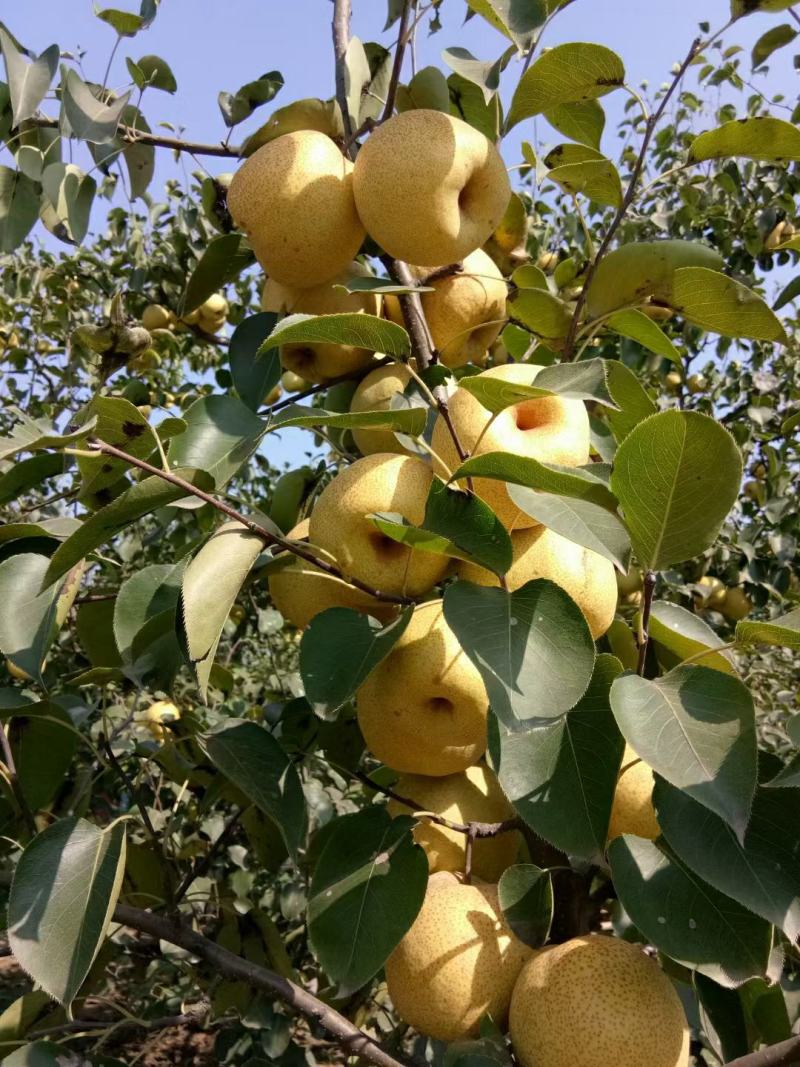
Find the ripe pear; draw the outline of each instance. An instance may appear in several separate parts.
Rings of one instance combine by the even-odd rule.
[[[370,615],[387,623],[396,613],[398,608],[390,603],[379,601],[369,595],[296,556],[291,563],[270,575],[268,580],[270,595],[275,607],[285,619],[299,629],[304,629],[317,614],[332,607],[344,607]],[[305,519],[295,526],[286,536],[292,540],[306,540],[309,533],[309,520]]]
[[[694,597],[695,607],[719,610],[726,596],[727,591],[723,582],[718,577],[705,575],[698,580],[697,585],[700,589],[696,593]]]
[[[262,294],[262,308],[291,314],[300,313],[319,315],[347,313],[359,313],[379,316],[381,311],[381,297],[373,293],[347,293],[341,286],[353,277],[371,277],[371,272],[359,262],[353,262],[331,281],[310,288],[293,290],[278,283],[272,285],[268,282]],[[300,375],[309,382],[320,384],[368,366],[376,357],[372,350],[346,345],[317,342],[313,343],[293,343],[282,346],[280,354],[283,367]]]
[[[655,960],[645,954],[638,945],[599,934],[587,934],[540,951],[530,958],[522,969],[513,992],[510,1011],[510,1034],[517,1060],[522,1067],[689,1067],[689,1032],[679,997]]]
[[[414,923],[386,963],[387,988],[397,1014],[406,1022],[428,1036],[449,1042],[477,1034],[481,1018],[488,1013],[497,1025],[504,1026],[514,984],[531,951],[508,927],[499,905],[497,887],[486,883],[464,884],[448,871],[431,875],[422,907]]]
[[[392,398],[403,391],[411,380],[411,373],[405,365],[393,362],[372,371],[359,383],[353,395],[350,406],[350,412],[388,410],[391,406]],[[406,450],[392,431],[379,429],[363,429],[355,428],[351,431],[357,447],[363,456],[379,453],[408,454]]]
[[[689,376],[687,380],[687,388],[691,394],[696,395],[703,393],[707,390],[708,382],[705,376],[699,373],[696,373]]]
[[[426,501],[433,479],[430,466],[419,458],[378,453],[360,459],[338,473],[321,493],[311,516],[310,541],[337,557],[344,574],[357,578],[382,592],[417,597],[427,592],[444,577],[449,561],[445,556],[408,547],[380,532],[368,516],[375,513],[397,513],[414,525],[420,525],[424,517]]]
[[[315,130],[300,130],[280,137],[262,146],[248,158],[235,174],[228,192],[228,208],[235,222],[248,237],[257,258],[268,275],[287,285],[299,287],[315,286],[334,277],[352,261],[364,239],[365,231],[356,211],[353,190],[352,165],[330,138]]]
[[[582,465],[589,462],[589,419],[583,402],[554,395],[524,401],[506,408],[495,418],[467,389],[457,388],[449,400],[450,415],[462,445],[469,454],[480,455],[493,452],[505,452],[537,459],[541,462],[572,466]],[[486,478],[474,478],[474,490],[493,510],[507,528],[522,529],[538,525],[536,521],[518,509],[509,496],[504,482]],[[506,364],[483,371],[479,376],[531,386],[542,367],[528,364]],[[452,472],[459,466],[460,460],[449,429],[440,415],[434,427],[432,448]],[[448,477],[440,464],[434,461],[437,474]]]
[[[731,587],[727,591],[719,609],[726,618],[730,621],[737,622],[745,618],[753,610],[753,605],[745,590],[741,587]]]
[[[423,308],[435,347],[443,364],[454,369],[470,363],[481,365],[486,361],[487,353],[499,334],[506,318],[507,285],[495,263],[482,249],[477,249],[463,260],[462,271],[431,281],[430,285],[433,291],[420,293]],[[404,320],[397,298],[386,298],[387,312],[392,320],[404,326]],[[412,272],[419,281],[423,281],[429,268],[413,267]]]
[[[512,532],[513,562],[506,576],[507,589],[512,592],[532,580],[542,578],[555,582],[574,600],[586,618],[594,640],[607,631],[613,620],[617,602],[617,585],[613,564],[603,556],[563,537],[550,529],[540,525],[532,528]],[[473,563],[465,562],[458,563],[458,573],[460,577],[484,586],[500,585],[496,575]]]
[[[221,293],[214,293],[198,308],[198,325],[207,333],[217,333],[226,322],[229,310],[228,302]]]
[[[484,764],[476,764],[459,773],[436,778],[419,775],[403,775],[393,787],[394,792],[414,802],[419,810],[429,811],[455,822],[500,822],[514,817],[514,809],[504,794],[494,773]],[[414,839],[425,849],[431,871],[463,871],[465,866],[465,835],[422,818],[414,830]],[[477,838],[473,845],[472,873],[482,880],[496,882],[504,871],[516,861],[520,839],[516,830],[489,838]],[[391,815],[409,814],[414,810],[394,800],[390,800],[387,807]]]
[[[170,730],[162,724],[166,722],[173,722],[180,719],[180,710],[172,701],[163,700],[153,703],[144,713],[143,720],[147,729],[156,741],[162,744],[170,739]]]
[[[654,840],[661,834],[652,801],[652,793],[654,785],[654,774],[648,764],[641,760],[630,746],[626,745],[614,796],[608,831],[608,841],[622,834],[633,834],[637,836]]]
[[[160,304],[149,304],[145,308],[142,314],[142,325],[147,331],[173,329],[177,322],[175,315],[172,311]]]
[[[478,760],[486,749],[488,698],[480,675],[444,619],[441,600],[432,600],[416,607],[408,626],[389,654],[372,672],[357,692],[358,719],[366,744],[377,758],[399,772],[438,777],[463,771]]]
[[[679,389],[683,380],[681,373],[677,371],[670,371],[665,377],[665,384],[669,392],[676,393]]]
[[[310,383],[299,375],[292,371],[286,371],[281,375],[280,382],[281,387],[290,393],[303,391],[309,387]]]
[[[460,119],[436,110],[416,109],[392,117],[372,133],[359,152],[352,177],[358,213],[369,235],[391,256],[413,264],[434,267],[460,261],[484,243],[503,218],[511,193],[506,167],[496,148],[482,133]]]

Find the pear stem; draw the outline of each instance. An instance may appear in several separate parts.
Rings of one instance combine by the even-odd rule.
[[[657,576],[652,570],[648,570],[644,575],[643,602],[638,637],[639,654],[637,668],[637,672],[640,676],[644,676],[645,664],[649,640],[649,624],[653,597],[655,589]]]

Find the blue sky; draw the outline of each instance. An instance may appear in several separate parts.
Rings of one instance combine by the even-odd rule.
[[[331,0],[205,0],[163,0],[153,27],[132,39],[124,39],[112,66],[109,85],[122,89],[130,82],[124,58],[156,53],[169,61],[179,85],[175,96],[149,89],[142,107],[153,129],[162,120],[184,128],[187,139],[217,141],[227,134],[216,101],[219,90],[232,90],[272,69],[281,70],[286,83],[272,105],[266,105],[233,133],[235,142],[266,119],[271,109],[307,96],[329,97],[333,91],[333,64],[330,32]],[[545,44],[576,40],[600,42],[616,50],[625,60],[628,82],[635,86],[647,79],[653,88],[666,79],[673,64],[684,57],[702,19],[719,29],[729,18],[729,0],[671,0],[667,4],[645,0],[576,0],[548,28]],[[82,62],[86,77],[101,81],[115,37],[113,30],[94,16],[92,0],[26,0],[3,13],[10,27],[28,48],[40,51],[55,41],[65,50],[85,52]],[[442,12],[443,30],[429,37],[426,22],[421,24],[416,43],[417,66],[442,66],[441,50],[456,45],[470,49],[479,59],[495,59],[505,50],[506,40],[477,16],[464,26],[462,0],[445,0]],[[386,0],[353,0],[353,32],[362,38],[392,45],[396,29],[384,33]],[[797,76],[791,65],[791,48],[776,55],[768,79],[758,74],[752,81],[760,90],[795,97]],[[785,19],[785,15],[754,15],[740,21],[727,33],[726,42],[742,45],[748,53],[755,40],[767,29]],[[557,136],[545,125],[537,131],[531,121],[522,124],[502,148],[509,166],[520,160],[519,145],[521,139],[556,140]],[[280,443],[271,438],[270,453],[277,463],[296,456],[309,436],[288,431]],[[626,97],[620,92],[604,99],[609,116],[603,148],[613,157],[617,152],[615,120]],[[157,183],[176,172],[171,154],[160,153]],[[232,161],[205,159],[210,173],[232,169]],[[137,0],[109,0],[109,5],[138,10]],[[513,63],[505,78],[510,89],[516,78]],[[103,217],[96,211],[95,224]]]

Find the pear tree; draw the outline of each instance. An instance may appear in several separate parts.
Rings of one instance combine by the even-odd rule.
[[[168,60],[137,47],[160,12],[154,0],[97,12],[123,50],[130,86],[111,91],[97,69],[54,44],[38,56],[0,22],[5,81],[0,83],[0,509],[0,881],[11,984],[0,990],[0,1056],[8,1066],[148,1062],[165,1040],[211,1064],[515,1065],[522,1067],[763,1067],[800,1062],[800,670],[798,258],[795,228],[800,112],[768,88],[769,69],[788,62],[800,16],[783,0],[733,0],[726,25],[686,22],[686,53],[656,88],[629,85],[624,57],[597,42],[553,42],[563,9],[586,0],[390,0],[380,41],[351,35],[351,0],[333,0],[330,27],[316,11],[308,32],[333,37],[330,98],[289,100],[278,69],[218,96],[225,138],[200,144],[159,126],[159,94],[180,92]],[[205,165],[155,191],[155,157],[170,153]],[[417,68],[414,42],[424,32],[447,38],[440,65]],[[482,58],[450,40],[463,15],[481,25]],[[293,464],[276,462],[276,433],[303,432]],[[766,26],[748,56],[736,43],[756,17]],[[605,125],[617,115],[620,152]]]

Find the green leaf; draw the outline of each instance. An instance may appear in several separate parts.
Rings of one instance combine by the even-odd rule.
[[[777,311],[795,300],[800,294],[800,276],[798,276],[786,285],[773,305],[773,310]]]
[[[295,766],[269,731],[255,722],[227,719],[222,726],[202,739],[202,745],[213,764],[228,779],[264,814],[276,824],[291,855],[296,859],[298,851],[303,845],[307,828],[306,804],[301,782]]]
[[[314,616],[302,636],[300,647],[300,671],[307,699],[321,718],[330,718],[349,701],[374,668],[386,657],[405,630],[411,618],[412,610],[407,608],[394,620],[384,626],[372,618],[348,608],[330,608]]]
[[[222,631],[231,609],[254,563],[264,549],[265,541],[238,522],[226,522],[205,544],[186,568],[182,582],[179,614],[182,642],[188,662],[196,678],[202,699],[206,701],[210,675]]]
[[[302,314],[290,315],[281,320],[264,343],[261,351],[290,343],[324,343],[350,345],[390,356],[400,357],[410,352],[410,341],[406,330],[395,323],[368,314],[356,313],[343,313],[319,316]]]
[[[644,568],[658,570],[700,554],[713,543],[738,494],[742,473],[741,455],[730,433],[716,420],[701,413],[671,410],[653,415],[636,426],[624,440],[616,453],[611,486],[622,507],[636,556]]]
[[[265,311],[246,317],[235,329],[230,339],[228,357],[234,387],[239,397],[247,407],[256,412],[280,379],[282,369],[277,348],[269,350],[259,357],[261,346],[278,321],[276,315]]]
[[[41,487],[43,482],[64,473],[67,465],[65,458],[57,453],[44,453],[16,463],[0,476],[0,506],[6,504],[32,489]]]
[[[234,93],[222,92],[218,93],[218,103],[226,126],[233,127],[246,119],[259,107],[272,100],[283,86],[284,82],[283,76],[277,71],[271,71],[263,75],[258,79],[244,85]]]
[[[37,219],[39,211],[39,189],[37,184],[23,173],[4,166],[0,166],[0,252],[12,252],[24,241]]]
[[[376,293],[384,295],[406,295],[410,294],[435,291],[433,287],[421,285],[415,286],[406,286],[394,283],[391,279],[379,276],[352,276],[343,283],[335,283],[334,288],[343,290],[348,293]]]
[[[788,9],[794,5],[797,0],[731,0],[731,15],[735,18],[758,12],[777,12]]]
[[[95,97],[87,83],[81,78],[75,70],[70,68],[66,70],[62,83],[62,133],[65,119],[72,134],[79,139],[96,144],[106,143],[114,139],[122,113],[128,102],[131,93],[124,93],[108,105],[102,103]]]
[[[512,322],[529,330],[538,336],[549,339],[559,339],[565,337],[569,331],[572,315],[563,301],[544,289],[520,289],[508,304],[509,316]]]
[[[134,37],[141,29],[145,28],[145,20],[141,15],[117,9],[108,8],[95,13],[97,17],[108,24],[117,32],[120,37]]]
[[[751,1045],[747,1032],[747,1024],[739,991],[726,988],[697,972],[694,977],[694,985],[699,1004],[701,1025],[704,1035],[721,1062],[727,1063],[749,1052]]]
[[[555,46],[541,55],[521,78],[513,97],[507,124],[508,130],[524,119],[553,109],[563,104],[580,103],[600,97],[623,85],[625,80],[625,71],[622,59],[611,50],[598,44],[569,43]]]
[[[702,973],[727,986],[735,986],[753,977],[765,976],[772,944],[772,933],[770,925],[736,902],[705,883],[679,861],[670,859],[654,842],[626,834],[616,838],[610,845],[609,856],[614,884],[622,905],[634,924],[652,944],[674,960],[694,966]]]
[[[87,555],[113,538],[118,532],[138,519],[180,499],[184,494],[182,490],[164,481],[157,476],[150,476],[128,489],[110,504],[88,517],[84,523],[59,546],[50,561],[44,580],[45,587],[56,581]],[[206,471],[189,469],[173,469],[173,473],[199,488],[207,490],[214,486]]]
[[[125,674],[142,686],[147,679],[165,689],[169,689],[175,674],[185,661],[177,635],[177,623],[180,586],[187,561],[185,557],[176,564],[150,565],[138,570],[122,584],[116,599],[113,620],[114,637],[125,667]]]
[[[418,71],[406,86],[398,85],[397,104],[399,112],[415,109],[423,109],[438,110],[449,114],[450,108],[450,91],[446,77],[438,68],[427,66]]]
[[[197,308],[210,296],[238,277],[244,270],[255,262],[255,257],[241,234],[232,233],[220,235],[211,239],[208,243],[188,282],[179,307],[179,314],[183,316],[190,313]]]
[[[787,338],[783,326],[763,298],[743,284],[716,271],[701,267],[686,267],[675,271],[670,302],[689,322],[725,336],[787,343]]]
[[[736,626],[736,641],[741,644],[760,643],[780,646],[800,651],[800,608],[796,608],[784,615],[771,620],[761,620],[757,621],[743,620],[739,621]]]
[[[427,408],[415,405],[404,407],[390,408],[374,411],[352,412],[331,412],[321,408],[297,404],[291,404],[280,411],[269,424],[269,431],[276,430],[291,426],[308,427],[326,426],[343,429],[364,428],[384,429],[402,433],[412,436],[421,436],[425,429],[427,421]]]
[[[21,1047],[2,1060],[4,1067],[63,1067],[65,1056],[63,1046],[44,1040],[39,1040]]]
[[[57,69],[60,55],[59,45],[55,44],[50,46],[31,62],[27,61],[17,49],[11,36],[0,25],[0,44],[5,62],[11,105],[13,127],[17,127],[25,120],[33,117],[49,88]]]
[[[606,326],[615,333],[635,341],[648,350],[669,360],[682,367],[681,355],[659,325],[638,309],[629,309],[616,312],[607,319]]]
[[[3,610],[0,614],[0,648],[5,656],[40,685],[44,685],[42,674],[43,662],[57,634],[58,628],[56,618],[57,603],[63,583],[52,585],[42,591],[42,581],[50,563],[48,556],[31,553],[20,553],[4,560],[0,565],[0,600],[3,604]]]
[[[753,47],[751,55],[751,63],[753,69],[762,65],[775,51],[792,43],[797,36],[797,32],[790,24],[782,24],[767,31],[758,39]]]
[[[517,485],[590,502],[612,513],[617,513],[617,499],[600,478],[583,468],[570,468],[552,464],[544,464],[530,457],[519,456],[511,453],[492,452],[472,457],[461,464],[453,474],[451,481],[472,477],[490,478]]]
[[[391,819],[383,806],[339,817],[329,831],[311,880],[308,909],[309,944],[324,972],[338,984],[338,996],[351,995],[374,976],[411,926],[423,902],[428,876],[428,863],[424,852],[413,840],[414,821],[406,815]]]
[[[754,116],[728,122],[717,128],[698,135],[690,144],[688,162],[696,163],[712,159],[742,157],[760,161],[779,163],[800,160],[800,130],[789,122],[769,116]]]
[[[483,678],[494,712],[508,729],[515,730],[533,722],[556,718],[574,706],[587,689],[594,665],[595,650],[587,622],[575,602],[557,584],[545,579],[536,579],[510,594],[502,588],[482,587],[459,579],[444,592],[444,613],[446,621]]]
[[[11,949],[21,966],[55,999],[68,1006],[76,996],[101,946],[120,892],[125,864],[125,832],[123,823],[115,822],[103,831],[81,818],[69,817],[57,821],[35,837],[23,852],[16,869],[8,905],[8,930]]]
[[[80,648],[93,667],[102,668],[120,667],[123,663],[114,638],[113,623],[115,608],[115,599],[94,602],[88,601],[79,605],[76,614],[75,628]]]
[[[575,707],[554,722],[522,732],[511,732],[499,723],[495,737],[490,733],[491,757],[503,789],[520,816],[538,835],[569,854],[598,861],[604,853],[610,816],[624,745],[609,707],[609,690],[622,668],[615,656],[600,654],[597,658],[589,687]]]
[[[497,413],[512,405],[550,395],[557,395],[567,398],[593,401],[604,406],[615,407],[615,403],[609,394],[606,381],[606,361],[598,358],[574,363],[563,363],[544,368],[537,376],[534,385],[526,385],[480,375],[462,378],[458,385],[476,397],[483,407],[493,413]]]
[[[520,3],[515,0],[466,0],[470,9],[484,18],[497,30],[516,44],[519,49],[527,47],[535,38],[537,30],[544,25],[548,15],[547,3],[543,0],[528,0],[524,3]]]
[[[456,115],[481,132],[492,142],[496,142],[500,136],[502,111],[499,94],[495,94],[487,105],[481,88],[454,72],[446,79],[450,97],[450,113]]]
[[[615,681],[611,691],[611,706],[620,729],[639,757],[660,775],[724,819],[742,839],[746,829],[757,776],[757,757],[753,700],[747,687],[736,678],[703,666],[680,666],[661,678],[651,681],[629,673]]]
[[[453,47],[443,50],[442,55],[443,62],[453,71],[480,88],[487,104],[499,87],[500,75],[505,64],[505,55],[494,61],[480,61],[466,49],[459,47]]]
[[[722,641],[711,627],[694,613],[674,603],[656,600],[652,603],[649,627],[650,638],[678,660],[684,660],[706,650],[710,653],[701,660],[703,666],[729,674],[736,675],[736,668],[729,652],[714,653],[710,651],[723,645]]]
[[[11,436],[0,440],[0,460],[6,459],[22,451],[34,451],[75,445],[95,431],[95,420],[89,419],[78,430],[67,434],[59,434],[42,421],[34,420],[18,409],[11,407],[5,409],[19,421],[13,428]]]
[[[23,796],[31,811],[37,811],[50,804],[69,776],[69,770],[79,742],[69,714],[54,701],[46,701],[11,713],[8,734]]]
[[[611,410],[605,413],[605,417],[617,442],[621,442],[641,421],[656,413],[657,408],[635,374],[626,366],[618,360],[610,360],[606,362],[607,368],[607,380],[609,392],[620,410]]]
[[[138,459],[148,459],[157,446],[156,439],[147,419],[135,405],[123,397],[95,396],[86,407],[85,414],[95,425],[93,436],[104,442],[118,447]],[[78,466],[83,477],[80,497],[85,498],[117,483],[130,466],[124,461],[102,454],[78,457]]]
[[[532,948],[539,948],[546,942],[553,916],[553,896],[550,872],[531,864],[518,864],[507,868],[501,876],[498,885],[499,902],[506,921],[516,937]]]
[[[193,467],[206,472],[212,479],[216,490],[222,489],[257,449],[267,425],[233,395],[213,395],[199,398],[182,414],[188,428],[170,441],[168,456],[171,466]]]
[[[141,89],[152,87],[173,94],[177,91],[177,82],[168,63],[159,56],[148,54],[135,61],[127,58],[126,63],[134,83]]]
[[[560,133],[570,139],[599,150],[606,119],[602,105],[596,99],[560,105],[544,112],[545,119]]]
[[[800,842],[797,837],[800,824],[800,790],[759,788],[756,792],[743,845],[726,822],[693,799],[686,791],[681,791],[657,779],[653,797],[659,823],[668,844],[693,872],[720,891],[784,931],[790,941],[795,942],[800,934]]]
[[[549,169],[547,177],[571,195],[582,194],[600,204],[619,208],[622,201],[622,187],[618,171],[612,162],[595,149],[582,144],[562,144],[553,149],[545,156],[544,163]]]
[[[76,244],[80,244],[88,231],[91,208],[97,188],[96,181],[75,165],[56,162],[46,166],[42,175],[42,183],[43,191],[63,229],[63,235]]]

